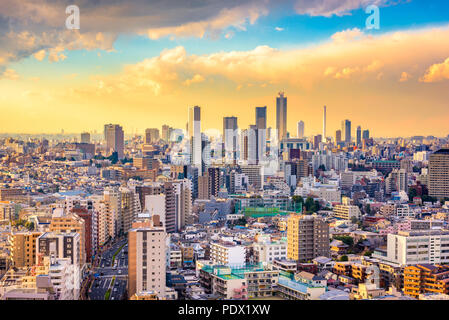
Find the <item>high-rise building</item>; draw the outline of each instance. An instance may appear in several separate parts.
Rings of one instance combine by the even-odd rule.
[[[323,129],[322,138],[322,142],[326,142],[326,106],[324,106],[323,109]]]
[[[188,137],[190,138],[191,148],[191,164],[199,170],[199,175],[202,175],[203,171],[202,170],[202,146],[201,123],[201,110],[199,106],[194,106],[189,109]]]
[[[14,232],[10,235],[9,240],[11,249],[10,252],[11,265],[16,268],[27,267],[33,267],[36,263],[36,239],[43,233],[39,232],[28,232]]]
[[[385,190],[386,194],[391,194],[392,192],[403,191],[408,192],[408,174],[406,170],[402,169],[393,169],[385,180]]]
[[[242,173],[246,175],[248,178],[248,183],[257,189],[261,189],[263,186],[262,181],[263,183],[263,178],[261,174],[261,166],[259,165],[243,165],[241,166],[240,166]]]
[[[438,199],[442,199],[449,196],[449,149],[441,149],[430,155],[429,164],[428,178],[429,184],[429,192],[430,196],[437,197]]]
[[[128,262],[128,295],[132,296],[137,293],[147,292],[151,291],[156,293],[161,298],[165,298],[166,288],[166,233],[156,214],[151,220],[133,223],[133,227],[128,234]]]
[[[284,96],[284,92],[279,92],[278,96],[276,99],[276,121],[277,137],[279,143],[282,139],[287,138],[287,97]]]
[[[169,142],[170,140],[170,134],[171,128],[167,125],[163,125],[162,128],[162,137],[161,137],[165,142]]]
[[[145,130],[145,144],[152,144],[156,143],[159,139],[160,138],[159,133],[159,129],[155,128],[149,128]]]
[[[329,225],[325,222],[323,218],[313,215],[299,215],[293,214],[288,218],[287,225],[287,255],[288,259],[302,262],[311,260],[320,256],[325,256],[329,257],[330,252],[329,241]]]
[[[220,168],[216,167],[211,167],[209,168],[208,169],[208,180],[209,196],[212,196],[217,197],[220,189]]]
[[[337,144],[341,143],[342,133],[342,131],[341,130],[337,130],[335,136],[335,140],[336,144]]]
[[[228,163],[236,163],[237,158],[238,154],[237,155],[238,149],[238,130],[237,117],[223,117],[223,136],[225,156],[225,161]]]
[[[79,251],[77,254],[80,256],[76,257],[81,269],[83,267],[86,261],[86,249],[85,220],[81,218],[76,214],[70,213],[65,212],[63,208],[57,208],[53,212],[49,230],[55,233],[66,233],[75,232],[80,235]]]
[[[267,107],[266,106],[262,107],[256,107],[255,119],[256,121],[256,133],[255,131],[256,137],[256,163],[258,163],[265,158],[266,148],[266,139],[267,117]]]
[[[198,177],[198,199],[210,199],[209,176],[205,175],[203,176]]]
[[[358,126],[356,132],[356,144],[358,147],[361,146],[362,142],[362,133],[361,126]]]
[[[343,120],[341,125],[342,137],[344,138],[344,142],[348,144],[350,144],[352,140],[351,131],[351,121],[349,120]]]
[[[319,149],[319,146],[322,141],[322,137],[321,135],[318,135],[314,136],[314,149]]]
[[[362,138],[364,139],[368,139],[370,138],[370,134],[369,130],[363,130],[363,133]]]
[[[138,197],[134,191],[129,188],[125,187],[119,187],[120,197],[120,214],[119,225],[118,229],[123,233],[127,233],[130,228],[132,227],[132,223],[137,216],[140,208],[140,203]]]
[[[247,159],[249,165],[257,164],[258,160],[258,130],[256,125],[250,125],[246,135],[245,134],[246,141],[246,145]]]
[[[104,127],[104,136],[106,143],[106,154],[110,154],[113,152],[117,152],[118,159],[124,159],[124,134],[123,129],[120,125],[116,124],[106,124]]]
[[[81,143],[90,143],[90,133],[86,132],[82,132],[84,133],[81,133]]]
[[[297,138],[304,138],[305,126],[304,122],[302,120],[297,123]]]

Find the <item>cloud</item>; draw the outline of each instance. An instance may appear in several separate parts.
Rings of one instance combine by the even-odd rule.
[[[79,0],[76,4],[80,7],[81,19],[81,30],[66,30],[65,25],[66,14],[64,9],[74,2],[70,0],[23,0],[21,1],[1,1],[0,10],[0,72],[4,71],[8,64],[32,56],[41,62],[45,57],[47,51],[50,63],[66,60],[68,51],[81,49],[92,50],[96,49],[112,51],[114,43],[119,34],[129,33],[146,35],[152,39],[158,39],[166,36],[171,38],[178,37],[208,37],[215,38],[222,35],[229,39],[233,36],[234,32],[245,30],[247,25],[255,23],[260,17],[268,14],[271,0],[231,0],[227,1],[213,0],[194,3],[177,0],[138,0],[134,1],[120,0],[113,1],[101,0]]]
[[[425,75],[419,79],[422,82],[430,83],[434,82],[438,82],[449,79],[449,58],[447,58],[444,62],[431,65],[426,71]]]
[[[62,61],[66,59],[66,55],[65,54],[59,52],[65,51],[63,47],[57,47],[52,49],[51,49],[49,53],[49,58],[48,58],[50,62],[57,62],[61,60]]]
[[[41,50],[37,52],[33,55],[36,59],[36,60],[41,61],[45,58],[46,54],[46,52],[43,48],[43,50]]]
[[[449,43],[443,43],[437,40],[449,37],[449,25],[445,27],[388,33],[376,36],[363,36],[342,44],[331,37],[328,42],[317,45],[295,49],[277,49],[266,46],[259,46],[249,51],[239,51],[219,52],[201,55],[189,54],[184,47],[180,46],[164,50],[159,55],[125,67],[122,72],[114,75],[92,77],[96,82],[101,84],[99,93],[110,91],[127,93],[133,90],[151,92],[155,94],[168,93],[181,90],[194,83],[198,83],[206,79],[210,80],[205,85],[217,90],[230,84],[232,88],[242,88],[251,85],[260,87],[265,83],[280,85],[297,89],[309,90],[326,82],[333,81],[352,80],[356,83],[369,82],[373,83],[381,81],[394,83],[398,81],[397,75],[412,68],[417,73],[425,71],[427,67],[435,58],[449,52]],[[423,52],[422,47],[428,49]]]
[[[339,16],[350,15],[353,10],[366,7],[370,5],[375,5],[379,6],[388,4],[388,3],[392,4],[392,1],[382,0],[317,0],[313,1],[307,0],[297,0],[295,5],[295,9],[298,14],[303,14],[313,16],[319,16],[330,17],[334,15]]]
[[[402,72],[401,75],[401,76],[399,80],[399,82],[407,82],[411,77],[411,75],[410,74],[406,72]]]
[[[363,36],[363,32],[360,29],[356,28],[352,28],[354,29],[349,29],[339,32],[336,33],[331,36],[331,39],[338,43],[344,43],[350,41],[359,39]]]
[[[0,80],[2,78],[10,80],[18,80],[20,77],[15,70],[11,69],[5,69],[7,70],[3,72],[1,78],[0,76]]]
[[[275,27],[275,30],[280,32],[285,30],[284,29],[284,28],[279,27]]]
[[[188,79],[183,82],[184,85],[186,86],[190,86],[191,84],[203,82],[205,79],[204,77],[198,74],[195,74],[192,79]]]

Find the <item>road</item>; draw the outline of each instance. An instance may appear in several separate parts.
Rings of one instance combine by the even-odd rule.
[[[123,239],[115,243],[103,252],[97,262],[97,267],[94,268],[94,273],[96,276],[93,281],[89,291],[89,300],[105,300],[106,293],[110,288],[110,300],[121,300],[126,298],[125,294],[127,289],[127,283],[128,261],[127,254],[124,253],[128,250],[127,240]],[[123,247],[117,255],[113,258],[114,254],[123,246]]]

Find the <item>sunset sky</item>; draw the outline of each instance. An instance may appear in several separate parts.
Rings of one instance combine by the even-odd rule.
[[[288,130],[295,137],[297,121],[304,120],[306,135],[321,133],[323,104],[327,106],[328,135],[332,137],[343,119],[350,119],[354,130],[359,125],[376,137],[424,135],[445,136],[449,134],[449,2],[417,0],[319,0],[315,1],[301,0],[227,0],[187,1],[183,0],[131,1],[0,0],[0,133],[44,133],[94,131],[101,132],[105,123],[120,123],[127,133],[141,133],[148,127],[161,127],[164,123],[177,128],[185,128],[189,106],[198,105],[202,107],[202,129],[222,129],[223,116],[237,116],[239,128],[244,128],[253,123],[255,106],[268,106],[269,126],[275,127],[275,99],[278,92],[284,90],[288,99]],[[81,30],[67,30],[65,7],[76,4],[81,12]],[[380,7],[380,30],[367,30],[365,7],[373,3]]]

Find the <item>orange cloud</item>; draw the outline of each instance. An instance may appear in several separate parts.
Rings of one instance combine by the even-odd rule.
[[[429,83],[433,82],[437,82],[449,79],[449,58],[448,58],[443,62],[438,64],[434,64],[429,67],[426,71],[425,75],[421,78],[420,79],[421,82],[425,82]]]
[[[6,69],[3,73],[1,78],[7,79],[10,80],[18,80],[20,77],[15,70],[11,69]]]

